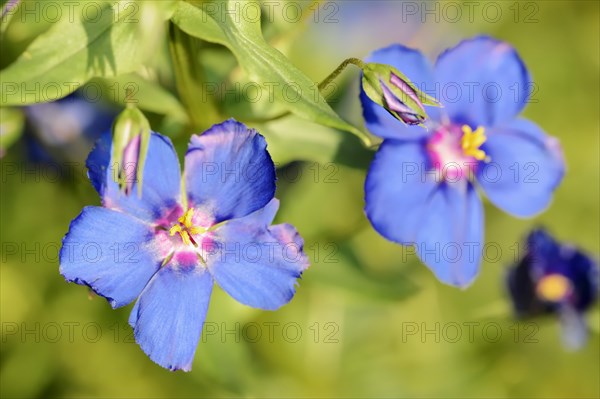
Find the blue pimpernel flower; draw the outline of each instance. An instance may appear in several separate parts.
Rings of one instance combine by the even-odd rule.
[[[598,283],[599,271],[597,263],[588,255],[571,245],[559,243],[544,230],[536,229],[529,234],[524,255],[509,271],[507,277],[508,288],[516,315],[520,318],[524,318],[546,314],[558,314],[563,328],[563,340],[568,348],[578,349],[585,343],[587,336],[587,327],[584,317],[584,312],[591,307],[598,297]]]
[[[107,104],[89,101],[81,92],[75,92],[54,102],[34,104],[24,108],[27,121],[27,128],[29,144],[29,151],[32,159],[39,162],[51,162],[55,160],[65,160],[77,162],[82,162],[81,155],[86,153],[92,148],[95,141],[105,132],[110,129],[114,119],[117,114],[116,109]]]
[[[526,68],[516,52],[509,44],[484,36],[464,41],[441,54],[433,68],[419,51],[398,44],[376,51],[365,61],[391,65],[401,71],[420,89],[426,92],[436,88],[442,108],[429,107],[429,119],[424,122],[426,128],[405,125],[369,99],[362,91],[361,100],[367,127],[372,133],[384,139],[370,167],[365,185],[366,214],[375,229],[388,240],[407,245],[414,245],[418,256],[442,282],[461,287],[469,285],[478,273],[481,258],[484,220],[482,203],[476,188],[481,189],[496,206],[518,217],[530,217],[545,209],[564,174],[564,163],[560,146],[556,139],[546,135],[536,124],[517,116],[527,103],[531,81]]]
[[[101,137],[87,161],[90,179],[101,197],[103,207],[85,207],[80,215],[72,222],[60,252],[60,271],[67,281],[89,286],[93,291],[107,299],[114,308],[124,306],[137,299],[129,319],[137,343],[154,362],[171,370],[190,370],[205,318],[214,282],[236,300],[251,307],[274,310],[290,301],[295,292],[295,283],[309,264],[303,250],[303,240],[290,224],[270,225],[279,206],[275,197],[275,167],[266,148],[266,142],[260,134],[233,120],[212,127],[201,136],[193,135],[185,158],[184,193],[177,155],[169,139],[157,133],[152,133],[144,166],[144,181],[141,196],[136,195],[137,183],[133,187],[132,195],[125,194],[111,177],[111,135]]]

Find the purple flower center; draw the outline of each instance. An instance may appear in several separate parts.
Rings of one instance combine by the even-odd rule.
[[[429,138],[427,144],[427,151],[432,165],[441,175],[445,180],[455,182],[466,178],[472,180],[480,161],[489,161],[489,158],[480,147],[486,140],[485,132],[483,127],[478,127],[474,132],[469,125],[460,126],[453,124],[440,125]]]

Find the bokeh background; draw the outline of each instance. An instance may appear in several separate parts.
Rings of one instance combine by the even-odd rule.
[[[504,283],[506,270],[520,253],[519,244],[532,226],[544,225],[561,240],[572,242],[598,258],[600,251],[599,220],[600,3],[593,1],[507,1],[477,2],[321,1],[318,14],[309,14],[310,2],[299,2],[307,17],[291,24],[276,11],[274,21],[264,26],[265,36],[317,82],[348,56],[363,57],[376,48],[398,42],[422,49],[430,58],[463,39],[483,32],[514,44],[527,65],[539,89],[523,113],[561,141],[569,169],[548,211],[532,220],[517,220],[486,203],[486,241],[496,243],[502,251],[483,262],[480,277],[465,291],[441,285],[408,249],[386,242],[370,226],[363,212],[363,184],[367,167],[373,155],[351,136],[292,118],[257,126],[267,137],[271,153],[280,167],[278,193],[282,205],[276,221],[293,223],[303,235],[311,263],[292,302],[275,313],[256,310],[240,305],[216,288],[191,373],[169,372],[152,363],[133,341],[127,320],[131,306],[113,311],[103,298],[90,296],[86,288],[65,282],[58,272],[57,250],[70,222],[85,205],[100,204],[82,165],[95,136],[110,126],[113,114],[123,108],[111,102],[80,104],[76,96],[62,103],[2,112],[2,128],[25,118],[25,132],[3,151],[1,187],[1,324],[0,396],[5,397],[106,397],[110,398],[215,397],[600,397],[599,306],[586,314],[591,332],[588,344],[577,352],[562,347],[558,321],[551,317],[519,322],[513,318]],[[357,125],[363,123],[358,98],[357,70],[342,74],[332,100],[337,111]],[[6,67],[33,37],[48,28],[44,22],[12,25],[2,36],[0,66]],[[170,135],[182,152],[189,136],[181,124],[157,113],[147,113],[154,129]],[[153,73],[146,72],[174,92],[166,47],[158,45]],[[219,59],[218,49],[209,49],[206,59]],[[224,54],[216,66],[232,64]]]

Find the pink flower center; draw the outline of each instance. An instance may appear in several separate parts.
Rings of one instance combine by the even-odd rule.
[[[441,175],[447,181],[454,182],[466,179],[472,180],[480,161],[484,161],[488,162],[489,158],[480,147],[486,140],[485,132],[483,127],[478,127],[474,132],[469,125],[460,126],[454,125],[441,125],[434,132],[429,139],[427,145],[427,151],[433,166]]]
[[[190,208],[184,212],[178,205],[170,215],[158,223],[155,235],[155,239],[159,246],[161,255],[164,257],[163,266],[167,265],[173,258],[176,264],[191,264],[192,259],[197,260],[193,263],[204,266],[207,253],[211,251],[213,243],[212,236],[212,231],[221,224],[214,225],[210,222],[209,218],[200,211]]]
[[[196,236],[201,235],[207,232],[207,228],[200,226],[196,226],[193,219],[194,213],[194,208],[189,208],[182,216],[178,218],[177,222],[170,228],[169,232],[170,236],[174,236],[178,234],[181,239],[183,243],[189,246],[193,245],[197,248],[198,244],[194,238]]]

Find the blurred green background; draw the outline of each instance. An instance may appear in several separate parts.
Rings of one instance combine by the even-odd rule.
[[[372,50],[396,42],[420,48],[431,57],[462,39],[484,32],[514,44],[527,65],[539,89],[524,114],[562,142],[569,170],[548,211],[533,220],[517,220],[486,203],[486,241],[499,244],[500,255],[483,263],[479,279],[466,291],[444,286],[408,250],[385,241],[371,228],[363,212],[363,181],[373,152],[363,149],[355,138],[296,119],[257,126],[267,137],[272,154],[280,165],[278,194],[282,205],[276,221],[294,223],[304,238],[311,263],[292,302],[277,312],[264,312],[239,305],[218,288],[214,291],[203,336],[190,373],[166,371],[150,361],[133,341],[127,320],[131,306],[114,311],[101,297],[89,297],[86,288],[65,282],[58,272],[57,250],[70,222],[85,205],[100,203],[81,166],[89,148],[75,150],[41,145],[52,158],[50,168],[32,158],[32,142],[40,146],[42,132],[27,132],[2,157],[1,206],[1,320],[2,326],[0,390],[1,397],[101,397],[118,398],[207,397],[600,397],[599,306],[586,314],[591,330],[588,346],[574,353],[562,348],[557,320],[548,317],[518,324],[513,318],[504,286],[504,273],[516,256],[515,247],[533,226],[545,225],[557,238],[575,243],[597,258],[600,251],[599,221],[600,17],[598,1],[477,2],[471,15],[463,2],[337,1],[321,3],[318,14],[310,14],[300,23],[287,23],[276,11],[274,23],[264,25],[265,35],[315,81],[322,79],[347,56],[364,57]],[[362,124],[356,70],[342,74],[332,104],[347,119]],[[41,23],[9,29],[2,39],[2,67],[6,66],[31,35],[46,28]],[[151,113],[152,128],[171,135],[182,151],[188,138],[179,125]],[[167,48],[157,47],[157,70],[166,69]],[[211,48],[216,63],[222,67],[232,60]],[[56,165],[79,161],[56,178]],[[291,149],[286,136],[304,144]],[[308,14],[309,2],[298,2]],[[457,20],[452,5],[463,13]]]

